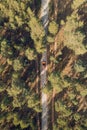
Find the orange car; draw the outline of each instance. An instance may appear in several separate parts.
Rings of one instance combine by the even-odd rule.
[[[46,61],[42,61],[42,64],[45,68],[46,64]]]

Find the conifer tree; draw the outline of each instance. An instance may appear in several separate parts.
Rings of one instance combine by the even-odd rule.
[[[49,35],[47,36],[47,40],[49,43],[53,43],[55,39],[55,35],[57,34],[58,30],[58,24],[54,21],[53,21],[49,23],[48,32],[49,30]]]
[[[27,11],[30,17],[29,26],[31,30],[31,36],[34,41],[37,52],[40,53],[44,51],[44,46],[43,42],[45,34],[45,33],[40,23],[37,19],[36,17],[35,19],[35,17],[31,10],[30,9],[29,7],[27,10]]]
[[[30,87],[31,87],[26,81],[29,77],[29,80],[34,80],[35,76],[36,75],[30,75],[30,73],[33,74],[35,70],[34,66],[31,67],[32,64],[38,54],[38,53],[42,53],[44,47],[43,45],[43,41],[45,34],[43,30],[43,28],[40,22],[36,16],[34,15],[33,8],[33,1],[29,0],[22,1],[10,0],[0,1],[0,29],[1,27],[0,34],[0,54],[5,62],[5,64],[1,60],[0,67],[0,79],[1,77],[0,84],[0,96],[2,97],[0,100],[0,129],[7,130],[15,129],[16,130],[30,129],[34,130],[37,129],[37,124],[34,124],[35,121],[37,117],[37,113],[41,112],[40,106],[40,102],[37,94],[32,89],[32,92]],[[26,70],[26,65],[29,70],[27,73]],[[22,76],[26,75],[26,78]],[[27,61],[26,63],[24,62]]]
[[[69,15],[67,18],[67,20],[65,24],[62,22],[62,23],[64,27],[64,42],[65,46],[66,46],[74,51],[76,55],[83,54],[87,51],[85,45],[84,47],[83,41],[85,36],[82,31],[83,25],[83,21],[80,20],[80,15],[79,17],[78,11],[81,5],[83,4],[85,0],[83,1],[74,0],[72,6],[73,11],[70,17]]]

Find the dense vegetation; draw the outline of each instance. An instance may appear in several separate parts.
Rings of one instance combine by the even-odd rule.
[[[35,123],[37,120],[37,113],[41,112],[40,106],[40,102],[38,94],[36,93],[36,89],[33,89],[34,86],[33,83],[36,78],[37,75],[36,70],[36,63],[37,55],[38,55],[43,51],[43,47],[44,45],[42,44],[45,33],[37,17],[36,18],[33,12],[33,10],[34,2],[28,0],[22,1],[18,0],[18,1],[14,0],[8,1],[10,0],[6,0],[4,1],[2,0],[0,3],[0,55],[0,61],[1,59],[0,66],[0,117],[0,129],[6,130],[10,130],[10,129],[14,130],[18,130],[25,129],[25,128],[34,130],[37,129],[37,123]]]
[[[50,59],[49,64],[51,64],[49,71],[48,82],[48,87],[44,89],[45,93],[49,91],[52,98],[52,108],[54,103],[54,110],[53,107],[51,112],[55,114],[50,117],[54,119],[52,119],[52,123],[54,124],[53,129],[56,130],[83,130],[87,129],[87,28],[87,9],[86,11],[87,5],[87,1],[85,0],[74,0],[62,1],[54,0],[58,3],[57,6],[58,10],[57,15],[51,13],[52,18],[51,19],[52,22],[49,24],[49,28],[48,29],[49,33],[48,41],[50,44]],[[55,2],[54,4],[54,10],[56,9]],[[55,25],[52,20],[53,19],[55,19]],[[56,29],[57,27],[58,31],[56,33]]]
[[[39,83],[36,83],[37,75],[39,78],[39,71],[39,62],[42,54],[45,48],[46,43],[48,47],[48,83],[42,91],[45,91],[49,96],[50,106],[52,103],[53,110],[49,109],[53,116],[49,116],[49,125],[49,129],[58,130],[87,130],[87,0],[55,0],[51,1],[49,5],[50,7],[49,16],[48,35],[46,35],[39,16],[40,12],[41,1],[39,0],[34,1],[30,0],[1,0],[0,3],[0,98],[0,129],[5,130],[37,130],[39,126],[38,125],[38,116],[41,112],[40,96],[40,92]],[[52,123],[52,127],[50,128],[50,123]]]

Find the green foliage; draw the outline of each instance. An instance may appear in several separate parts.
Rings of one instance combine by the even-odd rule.
[[[3,23],[7,26],[5,27],[11,29],[9,30],[14,29],[11,31],[15,30],[19,30],[20,34],[19,32],[20,35],[22,30],[22,34],[24,30],[25,33],[25,31],[29,33],[30,36],[34,42],[35,46],[37,52],[39,53],[43,52],[43,47],[44,49],[43,43],[43,39],[45,35],[44,29],[43,28],[40,22],[35,16],[33,12],[29,6],[26,5],[29,5],[31,3],[32,5],[32,2],[31,2],[27,0],[25,2],[23,1],[10,0],[12,1],[9,3],[8,0],[6,0],[6,3],[2,2],[1,1],[0,8],[3,15],[3,18],[7,18],[8,19],[7,21],[9,22],[5,22]],[[22,47],[18,45],[16,45],[17,43],[14,46],[15,48],[19,50],[23,48]],[[15,43],[14,38],[12,38],[12,42]],[[22,40],[21,42],[23,42],[24,38],[23,40],[23,37],[21,38]],[[25,39],[26,41],[27,36],[24,37],[26,37]],[[23,27],[23,31],[22,29]],[[15,38],[16,40],[16,37]]]
[[[34,63],[38,54],[42,54],[45,50],[46,42],[53,43],[55,39],[57,33],[61,32],[61,24],[63,28],[64,47],[65,45],[77,55],[84,54],[87,50],[83,43],[84,39],[86,39],[83,28],[84,24],[83,20],[78,13],[81,7],[86,0],[73,0],[72,5],[68,5],[72,8],[71,14],[67,15],[66,20],[61,20],[60,13],[58,16],[58,21],[56,22],[53,21],[49,23],[48,30],[48,35],[46,35],[44,29],[36,15],[34,14],[37,9],[32,7],[34,4],[32,0],[1,0],[0,3],[0,61],[0,118],[0,130],[11,130],[9,129],[19,130],[28,129],[35,130],[37,129],[37,125],[35,122],[37,118],[37,113],[41,113],[40,101],[35,89],[31,89],[30,81],[34,82],[36,70],[35,71],[36,66],[32,64]],[[42,91],[48,94],[55,88],[57,98],[55,102],[55,111],[56,115],[55,124],[53,129],[66,130],[82,130],[87,128],[86,111],[86,107],[82,108],[77,112],[80,105],[80,101],[79,97],[86,100],[87,94],[87,86],[79,83],[81,78],[80,76],[78,82],[73,77],[69,80],[67,80],[56,71],[56,73],[54,72],[48,75],[48,85]],[[77,60],[73,69],[78,73],[82,74],[83,78],[87,78],[86,73],[87,67],[85,62],[79,60],[78,62]],[[57,62],[56,59],[51,56],[50,61],[59,65],[61,64],[63,56],[61,61]],[[58,41],[60,44],[61,39],[58,39]],[[64,62],[60,65],[63,66]],[[57,27],[59,23],[60,27]],[[62,13],[63,17],[65,15]],[[66,55],[65,53],[61,55]],[[59,50],[62,46],[57,50]],[[6,63],[3,62],[6,61]]]
[[[77,113],[75,115],[74,113],[74,118],[76,121],[80,120],[81,116]]]
[[[16,112],[14,115],[13,113],[13,124],[16,126],[20,124],[20,120],[18,115],[17,114]]]
[[[29,108],[33,108],[36,112],[41,112],[41,109],[39,107],[40,101],[39,103],[37,95],[34,95],[30,97],[26,96],[28,97],[28,106]]]
[[[2,99],[1,102],[0,107],[1,111],[8,111],[9,109],[10,104],[11,102],[11,98],[6,94],[7,95],[3,97],[3,101]]]
[[[40,23],[34,16],[34,15],[30,9],[28,7],[28,12],[30,16],[31,14],[30,18],[29,27],[30,25],[31,33],[31,37],[34,41],[37,52],[39,53],[43,52],[44,46],[43,47],[43,42],[45,34],[44,30],[43,29],[43,28]],[[31,18],[31,16],[32,16],[32,17]]]
[[[15,71],[19,71],[23,69],[23,64],[20,58],[19,59],[15,59],[13,63],[13,67]]]
[[[13,118],[14,114],[11,112],[7,114],[7,122],[10,122]]]
[[[85,70],[85,66],[84,68],[83,64],[81,60],[78,60],[75,64],[74,69],[75,67],[75,71],[78,73],[79,72],[84,72]]]
[[[48,43],[53,43],[55,39],[55,35],[57,34],[58,30],[58,24],[54,21],[53,21],[49,23],[48,29],[49,35],[48,33],[47,39]]]
[[[76,89],[82,97],[83,97],[87,96],[87,89],[85,85],[80,84],[76,84]]]
[[[21,130],[29,127],[29,129],[35,130],[37,124],[33,124],[36,118],[38,112],[41,112],[40,103],[39,99],[35,93],[35,91],[31,91],[30,87],[26,81],[29,77],[29,83],[33,78],[33,82],[35,77],[34,73],[35,69],[31,69],[31,66],[36,57],[37,57],[38,53],[42,53],[44,50],[44,42],[43,42],[45,34],[44,30],[40,22],[34,13],[35,12],[31,9],[33,6],[33,1],[31,0],[26,0],[22,1],[18,0],[19,1],[13,0],[7,0],[3,1],[1,0],[0,3],[0,55],[2,60],[0,64],[0,97],[1,95],[0,102],[0,129],[7,130],[13,129],[16,130]],[[29,68],[28,72],[25,70]],[[4,56],[5,58],[3,62],[3,59]],[[4,62],[5,60],[6,64],[4,64]],[[27,62],[24,61],[27,60]],[[29,75],[32,74],[34,75]]]
[[[65,87],[65,92],[63,89],[60,94],[59,92],[59,97],[60,98],[56,99],[55,105],[55,109],[56,115],[58,115],[56,119],[57,123],[55,123],[56,127],[57,125],[59,129],[70,129],[74,128],[72,129],[77,129],[77,125],[79,130],[81,128],[82,130],[82,125],[85,129],[85,122],[82,121],[86,119],[86,118],[85,114],[83,118],[82,115],[79,111],[79,114],[77,111],[77,107],[79,107],[80,103],[79,105],[79,101],[77,97],[80,96],[84,98],[85,98],[86,95],[87,97],[87,93],[86,93],[87,91],[85,86],[80,84],[75,83],[77,82],[72,82],[72,80],[68,81],[70,80],[67,81],[71,83],[68,83],[67,87]],[[85,108],[82,108],[81,111],[83,112]]]
[[[11,96],[15,97],[22,92],[22,90],[16,86],[17,87],[13,87],[9,89],[8,87],[7,91],[10,96]]]
[[[4,71],[5,65],[0,65],[0,74]]]
[[[49,82],[42,90],[44,93],[48,94],[52,91],[53,87],[52,86]]]
[[[0,82],[0,92],[3,92],[6,88],[5,82],[4,84],[1,80]]]
[[[86,95],[87,97],[87,89],[85,89],[80,92],[81,96],[85,97]]]
[[[5,57],[11,58],[13,55],[13,50],[9,43],[5,40],[1,42],[1,55]]]
[[[20,118],[21,115],[18,115],[18,113],[15,113],[13,114],[13,123],[16,126],[20,125],[20,127],[21,129],[27,128],[28,126],[31,126],[32,130],[34,129],[33,121],[32,123],[30,119],[28,114],[26,116],[24,115],[24,118]],[[23,115],[23,114],[22,114]],[[23,116],[22,117],[23,117]]]
[[[21,129],[22,128],[23,129],[28,127],[29,125],[29,123],[25,123],[22,119],[20,122]]]
[[[13,64],[13,59],[8,58],[7,61],[8,64],[11,65]]]
[[[49,37],[48,35],[47,40],[49,43],[53,43],[54,41],[54,37],[50,36]]]
[[[50,56],[50,61],[52,61],[52,62],[57,64],[58,62],[54,56]]]
[[[12,73],[12,78],[14,81],[18,79],[19,79],[20,75],[21,74],[15,71]]]
[[[65,24],[64,20],[61,20],[61,25],[65,25]]]
[[[25,56],[29,59],[27,60],[34,60],[36,57],[35,53],[33,52],[35,51],[29,48],[27,48],[25,52]]]
[[[52,21],[53,22],[50,22],[48,29],[49,33],[52,33],[50,34],[55,35],[58,31],[58,26],[56,22]]]
[[[76,55],[78,55],[83,54],[87,51],[85,46],[84,45],[83,41],[84,41],[85,34],[83,33],[82,29],[84,25],[84,23],[81,19],[81,17],[78,12],[81,6],[84,4],[85,0],[81,1],[83,0],[73,0],[73,4],[72,2],[71,6],[73,10],[73,11],[70,16],[67,16],[67,20],[65,23],[62,19],[61,22],[62,26],[63,24],[64,30],[64,42],[65,46],[66,46],[74,51]]]
[[[48,78],[49,81],[51,86],[52,86],[52,89],[53,87],[56,91],[56,93],[58,93],[62,91],[63,91],[63,89],[67,87],[69,84],[69,83],[62,78],[59,73],[57,73],[53,72],[55,73],[50,74]]]
[[[79,8],[86,0],[81,1],[83,0],[74,0],[72,6],[73,10],[75,10]]]
[[[57,101],[55,104],[55,110],[60,113],[60,117],[64,117],[62,118],[67,117],[69,117],[72,113],[72,111],[68,109],[67,111],[67,106],[62,102],[58,101],[60,102]]]
[[[64,43],[66,46],[74,51],[76,55],[83,54],[86,52],[86,49],[84,45],[83,44],[83,40],[85,35],[80,31],[80,29],[81,27],[82,29],[83,24],[84,23],[79,20],[79,15],[74,13],[75,14],[73,14],[69,17],[67,17],[67,21],[65,26],[64,29],[64,40],[65,38]],[[79,28],[79,24],[80,26]]]
[[[60,128],[62,127],[62,128],[66,126],[67,121],[60,119],[57,121]]]
[[[58,128],[55,124],[53,127],[53,130],[58,130]]]
[[[2,113],[0,115],[0,124],[3,124],[5,119],[5,115],[4,117]]]

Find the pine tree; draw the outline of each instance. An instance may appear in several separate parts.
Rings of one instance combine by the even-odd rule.
[[[36,55],[33,49],[27,48],[25,52],[25,56],[29,59],[27,60],[34,60],[36,57]]]
[[[58,30],[58,24],[54,21],[53,21],[49,23],[48,32],[49,30],[49,35],[47,36],[47,40],[49,43],[53,43],[55,39],[55,35],[57,34]]]
[[[43,29],[43,28],[40,23],[37,19],[36,17],[35,19],[35,17],[31,10],[30,9],[29,7],[27,10],[27,11],[30,17],[29,26],[31,30],[31,36],[34,41],[36,49],[37,52],[40,53],[44,51],[44,46],[43,42],[45,34],[44,30]]]
[[[86,52],[86,49],[83,43],[84,38],[85,36],[82,31],[83,25],[83,21],[80,20],[80,15],[79,17],[78,11],[80,7],[84,2],[86,0],[82,1],[77,2],[79,1],[78,0],[74,1],[73,2],[72,7],[73,11],[70,17],[69,15],[67,18],[67,21],[66,22],[64,26],[63,24],[64,28],[64,42],[65,46],[66,46],[74,51],[76,55],[83,54]]]
[[[31,66],[36,59],[38,53],[42,53],[44,49],[43,41],[45,34],[45,33],[42,26],[40,22],[34,13],[33,8],[33,1],[29,0],[22,1],[10,0],[0,1],[0,50],[0,54],[2,57],[0,64],[0,96],[2,97],[0,100],[0,129],[7,130],[13,129],[14,130],[30,129],[34,130],[37,129],[37,124],[34,124],[35,121],[37,117],[37,113],[41,112],[40,106],[40,102],[37,94],[36,94],[34,90],[31,90],[29,83],[26,80],[29,78],[29,82],[30,82],[31,79],[33,83],[34,82],[35,76],[35,65],[31,67]],[[30,71],[26,72],[27,68]],[[5,63],[1,61],[4,59]],[[23,76],[26,75],[26,78]]]
[[[15,71],[19,71],[23,69],[23,63],[21,59],[22,58],[17,58],[19,59],[15,59],[13,62],[13,67]]]

